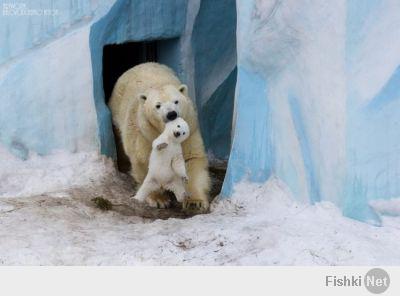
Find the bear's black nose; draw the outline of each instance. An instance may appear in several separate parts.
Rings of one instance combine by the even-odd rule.
[[[167,113],[167,116],[166,116],[169,121],[175,120],[177,117],[177,113],[175,111],[171,111]]]
[[[180,132],[174,132],[174,136],[177,138],[181,135]]]

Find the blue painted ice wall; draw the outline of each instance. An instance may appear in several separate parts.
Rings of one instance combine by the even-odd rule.
[[[347,169],[344,206],[345,213],[356,218],[363,218],[365,209],[362,205],[369,200],[380,198],[391,198],[400,196],[400,1],[368,1],[354,0],[349,2],[347,6],[346,35],[346,72],[348,81],[347,86],[347,116],[348,120],[347,129]]]
[[[0,64],[10,59],[15,58],[24,53],[28,50],[45,44],[68,33],[73,30],[88,23],[96,17],[108,9],[111,1],[105,1],[97,0],[93,1],[81,0],[12,0],[14,1],[0,0],[1,15],[0,22]]]
[[[194,22],[191,40],[194,61],[193,63],[195,86],[195,98],[199,113],[199,120],[202,133],[208,152],[218,159],[227,159],[230,151],[233,108],[233,104],[237,73],[236,68],[236,5],[235,0],[225,0],[221,1],[209,0],[201,0],[196,18]]]
[[[26,159],[31,151],[41,154],[47,154],[56,149],[72,151],[89,151],[98,150],[96,113],[93,100],[89,40],[89,25],[109,9],[111,1],[91,1],[77,0],[71,1],[51,0],[43,0],[17,1],[1,1],[0,32],[0,144],[5,146],[16,155]],[[45,15],[46,11],[52,11],[50,15]]]
[[[289,0],[285,1],[251,0],[238,0],[238,83],[235,107],[235,128],[227,178],[222,193],[227,196],[231,194],[235,182],[244,178],[256,181],[264,181],[274,175],[285,181],[297,199],[308,202],[331,201],[341,207],[346,215],[364,221],[370,220],[379,224],[379,219],[367,205],[370,199],[400,197],[400,131],[399,127],[400,109],[399,75],[400,55],[400,2],[395,0],[381,1],[346,0],[332,1],[322,1]]]

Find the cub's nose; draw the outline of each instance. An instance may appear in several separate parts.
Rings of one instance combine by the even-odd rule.
[[[171,111],[167,113],[167,116],[166,116],[169,121],[175,120],[177,118],[177,114],[176,111]]]
[[[174,132],[174,136],[177,138],[181,135],[180,132]]]

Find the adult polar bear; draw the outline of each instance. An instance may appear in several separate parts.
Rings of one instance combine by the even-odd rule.
[[[124,150],[131,162],[131,175],[137,183],[142,184],[148,171],[148,164],[153,140],[163,132],[166,122],[173,120],[177,117],[182,117],[188,124],[190,128],[190,137],[182,144],[183,154],[186,164],[189,181],[187,187],[190,198],[184,205],[192,207],[194,205],[200,209],[208,209],[209,205],[208,197],[210,186],[210,180],[208,170],[208,163],[201,134],[199,129],[197,115],[192,102],[189,97],[186,85],[182,84],[171,69],[157,63],[145,63],[134,67],[124,73],[118,80],[114,88],[109,104],[112,114],[113,122],[120,133]],[[169,198],[161,192],[155,192],[149,198],[152,204],[156,204],[161,207],[167,207],[170,202]]]

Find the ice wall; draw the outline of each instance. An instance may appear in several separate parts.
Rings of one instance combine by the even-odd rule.
[[[226,0],[222,1],[208,0],[202,0],[193,26],[193,30],[191,38],[191,44],[193,51],[194,62],[195,98],[199,111],[199,119],[203,137],[209,153],[220,159],[227,159],[230,151],[233,108],[233,104],[237,73],[236,68],[236,24],[237,20],[236,15],[236,5],[235,0]]]
[[[89,43],[89,25],[108,10],[112,1],[37,1],[19,1],[1,2],[0,33],[0,91],[1,95],[0,112],[0,143],[20,158],[27,158],[30,150],[42,154],[47,154],[56,149],[71,151],[89,151],[98,150],[99,143],[97,133],[96,112],[94,108]]]
[[[345,212],[357,216],[353,209],[360,208],[360,204],[371,199],[396,197],[400,196],[400,69],[400,3],[396,1],[372,2],[368,5],[360,1],[353,1],[348,5],[347,22],[349,28],[346,40],[348,50],[347,56],[348,98],[348,137],[347,152],[349,156],[346,184],[346,191]]]
[[[332,201],[342,208],[345,214],[356,219],[378,223],[379,218],[369,209],[368,200],[400,196],[400,131],[399,127],[400,105],[400,2],[394,0],[382,1],[342,0],[337,1],[273,0],[238,0],[238,84],[235,108],[235,131],[227,178],[223,190],[223,195],[230,196],[234,182],[246,178],[255,181],[264,181],[273,174],[286,182],[298,199],[310,202],[325,200]]]
[[[47,43],[66,34],[71,31],[89,23],[98,16],[103,14],[107,11],[114,0],[108,0],[104,1],[98,0],[89,1],[85,0],[16,0],[10,1],[2,0],[0,3],[1,16],[0,21],[0,64],[10,59],[15,58],[29,50],[38,46],[42,46]]]

